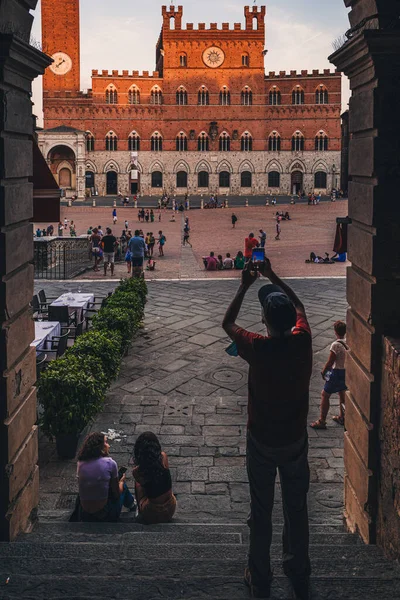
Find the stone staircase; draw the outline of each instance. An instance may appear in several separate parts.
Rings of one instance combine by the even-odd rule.
[[[118,524],[99,524],[69,523],[63,520],[42,520],[31,534],[23,535],[13,544],[0,544],[0,598],[6,600],[105,599],[187,600],[205,598],[216,600],[245,599],[249,596],[243,584],[243,575],[248,543],[248,529],[243,520],[235,522],[197,521],[194,515],[184,514],[184,520],[178,518],[173,524],[147,527],[133,522],[130,514],[125,513]],[[357,536],[345,533],[342,525],[324,524],[312,524],[310,550],[313,572],[313,599],[318,600],[382,600],[400,597],[400,569],[397,565],[386,560],[376,547],[363,545]],[[273,567],[275,575],[271,599],[282,600],[291,598],[290,587],[280,565],[282,520],[277,515],[272,546]],[[3,584],[9,576],[9,584]]]

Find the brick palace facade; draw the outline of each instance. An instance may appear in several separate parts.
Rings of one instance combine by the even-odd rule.
[[[127,194],[158,195],[163,191],[169,194],[288,194],[301,191],[329,191],[340,184],[341,146],[341,73],[328,71],[274,72],[265,73],[265,7],[244,7],[245,25],[224,23],[220,29],[214,22],[207,28],[204,23],[183,25],[183,7],[162,7],[162,28],[156,47],[156,70],[152,72],[124,71],[92,71],[92,88],[86,91],[80,90],[79,0],[42,0],[42,24],[43,50],[55,59],[44,75],[44,130],[39,131],[39,145],[59,184],[69,196],[76,194],[80,199],[94,191],[101,195]]]

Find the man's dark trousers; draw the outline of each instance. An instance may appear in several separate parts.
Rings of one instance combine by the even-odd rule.
[[[283,568],[286,575],[293,580],[302,579],[309,576],[311,572],[309,557],[309,533],[307,503],[307,495],[309,487],[308,442],[307,434],[299,441],[289,446],[274,448],[267,447],[259,443],[248,431],[247,444],[247,469],[250,487],[251,503],[251,511],[248,523],[250,530],[249,566],[253,585],[261,586],[269,582],[272,577],[270,562],[270,549],[272,538],[272,513],[274,502],[276,472],[278,468],[280,477],[284,518],[283,541]]]

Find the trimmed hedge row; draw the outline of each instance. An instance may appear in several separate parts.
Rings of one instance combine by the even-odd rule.
[[[145,280],[129,278],[122,281],[93,320],[93,327],[78,338],[73,347],[69,348],[62,357],[51,362],[48,368],[42,373],[38,383],[38,398],[43,411],[41,422],[42,431],[51,439],[60,435],[80,433],[102,408],[106,392],[111,383],[119,374],[121,359],[128,349],[133,337],[142,324],[147,292]]]

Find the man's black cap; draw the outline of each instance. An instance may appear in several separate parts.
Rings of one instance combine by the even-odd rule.
[[[296,310],[292,302],[287,295],[278,285],[268,284],[259,289],[258,295],[259,300],[263,308],[266,321],[273,329],[283,333],[293,328],[296,324]]]

